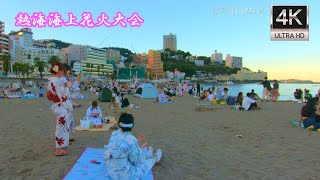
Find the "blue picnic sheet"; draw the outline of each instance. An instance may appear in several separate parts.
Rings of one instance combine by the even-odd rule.
[[[103,157],[105,149],[87,148],[80,157],[69,172],[65,177],[64,180],[111,180],[111,179],[108,174],[106,164],[105,166],[105,161]],[[150,172],[146,177],[142,178],[142,180],[153,180],[152,170]],[[94,164],[89,161],[94,160],[101,163],[102,164]],[[146,150],[142,152],[146,153]]]

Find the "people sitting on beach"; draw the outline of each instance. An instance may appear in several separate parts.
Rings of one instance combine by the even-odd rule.
[[[240,92],[239,93],[236,100],[235,106],[237,110],[246,110],[242,107],[243,99],[244,99],[243,94],[244,93]]]
[[[207,99],[209,95],[208,91],[205,90],[205,92],[204,90],[200,96],[199,100],[203,100]]]
[[[255,93],[253,88],[250,94],[250,98],[256,100],[260,100],[262,99],[258,96],[259,95]]]
[[[223,91],[219,91],[217,95],[217,98],[216,98],[219,103],[224,102],[225,103],[228,98],[228,88],[224,88]]]
[[[311,98],[312,100],[312,95],[311,95],[309,90],[306,90],[305,93],[305,97],[304,95],[305,101],[306,102],[308,102]]]
[[[129,107],[129,108],[133,105],[130,105],[129,101],[126,97],[125,99],[124,96],[126,94],[122,93],[121,94],[121,98],[120,96],[121,104],[121,108],[124,108]]]
[[[93,127],[98,128],[102,128],[102,114],[101,110],[98,106],[98,105],[97,101],[93,101],[91,105],[87,110],[86,114],[86,118],[93,123]]]
[[[296,100],[300,100],[301,102],[302,98],[302,95],[303,93],[301,89],[296,89],[295,93],[294,91],[294,98],[295,96]]]
[[[320,112],[318,108],[319,104],[319,98],[312,98],[302,107],[301,112],[301,118],[299,122],[300,122],[299,124],[301,125],[301,122],[305,128],[307,128],[311,126],[313,126],[314,130],[316,130],[320,128]]]
[[[172,88],[171,90],[167,91],[166,90],[166,95],[170,97],[172,97],[176,96],[176,94]]]
[[[6,87],[3,91],[3,96],[4,98],[8,98],[9,97],[9,93],[10,91],[9,87]]]
[[[212,101],[214,101],[215,97],[214,93],[213,92],[211,93],[207,96],[207,100]]]
[[[107,110],[107,114],[109,111],[111,115],[110,108],[115,108],[115,113],[119,112],[118,111],[118,106],[116,102],[116,95],[113,95],[112,99],[111,97],[111,102],[108,107]]]
[[[248,96],[244,97],[243,96],[242,107],[246,110],[256,110],[261,108],[258,108],[258,106],[256,102],[256,100],[254,100],[251,98],[250,97],[250,93],[245,94]]]
[[[146,143],[139,145],[144,139],[143,136],[137,138],[131,134],[131,132],[134,126],[134,117],[130,114],[124,113],[119,116],[118,127],[119,125],[120,129],[113,132],[109,140],[109,144],[105,146],[106,151],[104,153],[106,161],[106,166],[108,173],[112,179],[141,179],[149,173],[154,165],[159,162],[162,156],[162,150],[158,149],[154,155],[153,151],[153,147],[146,148]]]
[[[194,96],[195,94],[195,89],[193,87],[189,89],[188,94]]]
[[[169,98],[168,97],[165,93],[165,91],[159,95],[158,99],[159,103],[168,103],[169,102]]]
[[[315,97],[320,97],[320,89],[319,89],[317,95],[316,93]]]

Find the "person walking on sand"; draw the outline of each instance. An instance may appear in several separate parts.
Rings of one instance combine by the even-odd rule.
[[[68,98],[66,93],[68,92],[67,88],[68,88],[73,84],[70,82],[66,82],[68,83],[63,84],[61,79],[64,74],[64,68],[65,68],[63,64],[59,62],[54,62],[49,72],[53,75],[48,80],[48,87],[47,98],[54,103],[53,106],[53,111],[56,116],[56,121],[55,142],[56,146],[55,155],[60,156],[68,155],[70,153],[66,149],[69,145],[69,138],[70,124],[69,126],[70,121],[70,117],[72,117],[73,108],[71,100]]]
[[[197,95],[199,98],[200,94],[200,89],[201,91],[200,83],[198,81],[196,85],[197,91],[196,97]]]
[[[183,84],[183,88],[182,86],[183,90],[183,96],[186,96],[187,95],[187,91],[188,87],[185,81]]]
[[[271,90],[271,96],[273,101],[276,102],[278,100],[279,92],[279,84],[277,80],[274,80],[272,92]]]
[[[267,77],[265,77],[265,80],[261,83],[263,86],[263,91],[262,100],[266,100],[268,102],[270,100],[270,96],[271,90],[272,89],[270,83],[271,82],[269,82]]]

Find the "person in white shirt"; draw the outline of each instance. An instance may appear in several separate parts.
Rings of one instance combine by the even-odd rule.
[[[250,95],[252,94],[248,93],[247,92],[247,96],[243,98],[242,105],[242,107],[246,110],[252,110],[261,109],[259,108],[258,107],[256,101],[250,98]]]
[[[210,95],[206,98],[210,101],[214,101],[215,96],[212,92],[212,94],[208,94]]]
[[[228,88],[225,88],[221,91],[219,91],[216,98],[218,102],[219,100],[219,102],[222,101],[226,101],[228,98]]]
[[[116,105],[119,107],[117,108],[122,108],[122,103],[120,93],[117,92],[116,95],[115,99],[116,103]]]
[[[87,110],[86,114],[86,118],[92,122],[94,127],[97,128],[102,128],[102,114],[101,110],[98,106],[98,105],[97,101],[93,101],[92,104]]]

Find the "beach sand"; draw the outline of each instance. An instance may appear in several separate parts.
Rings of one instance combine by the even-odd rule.
[[[146,100],[129,97],[130,102],[139,105],[141,109],[124,110],[133,114],[135,118],[135,127],[133,133],[137,135],[144,135],[149,144],[156,149],[160,147],[163,151],[163,157],[160,164],[154,167],[153,172],[156,179],[317,179],[320,175],[320,145],[319,141],[320,133],[310,131],[291,126],[290,121],[299,120],[300,109],[302,105],[292,102],[259,102],[263,110],[247,112],[237,111],[226,105],[214,105],[215,110],[199,112],[194,110],[198,101],[195,97],[178,97],[176,104],[155,104],[152,99]],[[0,133],[1,137],[0,146],[0,179],[61,179],[67,174],[81,154],[88,147],[95,147],[102,148],[107,143],[112,131],[104,132],[94,132],[76,131],[76,141],[70,147],[70,155],[62,157],[53,156],[54,146],[55,116],[49,108],[53,103],[44,98],[38,99],[0,99]],[[79,121],[85,114],[91,100],[97,99],[97,96],[86,93],[90,98],[77,101],[83,106],[74,110],[75,124],[79,126]],[[104,114],[109,103],[98,103]],[[243,138],[236,137],[241,134]]]

